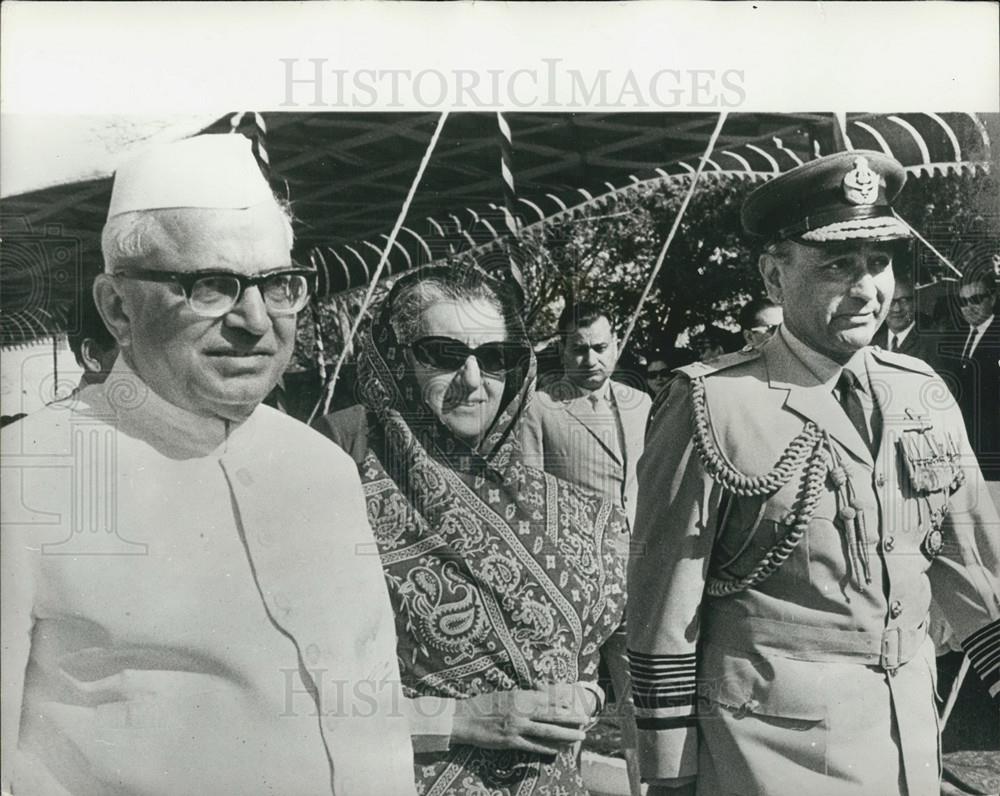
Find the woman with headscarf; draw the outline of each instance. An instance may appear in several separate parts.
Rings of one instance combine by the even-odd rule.
[[[358,462],[372,524],[396,616],[400,670],[409,699],[418,788],[423,794],[516,794],[524,796],[586,794],[576,763],[577,746],[602,700],[596,682],[600,647],[621,621],[627,537],[623,515],[596,495],[522,464],[518,428],[534,389],[535,362],[516,308],[504,287],[474,268],[461,271],[434,268],[403,277],[375,313],[372,325],[362,334],[357,388],[362,405],[322,418],[317,427],[351,453]]]

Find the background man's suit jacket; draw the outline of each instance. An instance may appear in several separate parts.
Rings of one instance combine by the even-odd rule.
[[[634,520],[637,490],[636,464],[642,452],[646,425],[651,404],[649,394],[614,381],[610,381],[610,392],[620,426],[618,433],[618,445],[614,448],[608,445],[609,435],[616,431],[610,425],[607,415],[595,413],[587,395],[563,378],[555,377],[540,385],[528,410],[522,429],[522,443],[526,463],[541,467],[555,476],[597,491],[625,509],[630,525]]]
[[[922,359],[937,370],[937,336],[928,331],[920,329],[920,320],[902,342],[897,352]],[[877,331],[872,340],[872,344],[888,351],[890,350],[888,325],[884,324]]]
[[[949,334],[940,347],[939,369],[947,380],[961,409],[970,441],[978,457],[983,473],[989,481],[1000,481],[1000,311],[980,339],[971,357],[961,357],[967,337],[968,326]]]

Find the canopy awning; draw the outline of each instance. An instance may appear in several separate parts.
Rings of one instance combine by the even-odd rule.
[[[150,141],[183,137],[198,132],[227,133],[234,129],[255,138],[279,193],[290,199],[297,221],[296,255],[324,268],[324,291],[333,293],[365,285],[377,264],[439,115],[426,113],[229,113],[214,120],[146,120],[146,128],[115,119],[121,146],[85,149],[42,137],[25,152],[40,177],[29,190],[27,177],[18,177],[20,192],[0,199],[0,344],[9,345],[64,329],[76,284],[101,269],[100,240],[115,162]],[[539,223],[649,180],[673,179],[692,172],[718,117],[716,113],[613,114],[511,113],[503,116],[511,130],[517,214],[524,225]],[[729,115],[706,171],[764,179],[816,156],[844,148],[843,131],[851,147],[882,150],[898,158],[914,176],[989,168],[992,141],[1000,135],[1000,116],[954,113],[848,114],[843,130],[831,113],[772,114],[737,113]],[[497,114],[463,113],[450,115],[387,265],[390,274],[477,246],[506,233]],[[47,167],[52,159],[82,159],[74,168],[62,161],[58,170]]]

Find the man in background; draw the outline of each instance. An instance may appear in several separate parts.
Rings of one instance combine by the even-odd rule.
[[[1000,319],[996,310],[998,295],[997,279],[987,265],[975,263],[960,281],[957,300],[960,313],[965,323],[965,336],[958,373],[959,397],[969,438],[978,457],[984,474],[989,481],[1000,482]],[[994,495],[998,494],[999,485],[994,486]]]
[[[291,264],[291,221],[257,168],[248,139],[218,134],[155,148],[117,170],[102,242],[106,270],[94,284],[94,300],[120,352],[104,382],[86,385],[69,404],[53,404],[3,431],[2,576],[2,789],[19,794],[258,794],[414,794],[408,728],[398,713],[394,623],[356,469],[346,454],[304,425],[260,404],[277,381],[293,351],[297,313],[308,300],[313,276]]]
[[[1000,500],[1000,412],[997,408],[1000,404],[1000,319],[996,311],[998,292],[997,279],[989,262],[973,262],[965,265],[965,274],[959,281],[952,299],[957,309],[957,323],[948,331],[941,332],[937,348],[936,366],[948,383],[962,411],[968,437],[990,486],[995,500]]]
[[[901,353],[920,358],[935,367],[935,340],[928,331],[918,328],[914,287],[912,280],[907,276],[898,276],[885,323],[878,329],[871,343],[894,353]]]
[[[741,328],[741,333],[746,344],[753,348],[760,346],[770,338],[781,324],[783,319],[783,312],[781,307],[777,305],[770,299],[765,297],[752,300],[741,309],[738,320]]]
[[[524,424],[523,447],[529,462],[543,465],[545,470],[561,478],[592,489],[624,509],[631,523],[634,519],[636,487],[635,465],[643,449],[643,439],[651,401],[647,394],[611,379],[618,356],[618,345],[609,312],[592,303],[579,303],[565,309],[558,321],[559,347],[562,372],[541,382]]]

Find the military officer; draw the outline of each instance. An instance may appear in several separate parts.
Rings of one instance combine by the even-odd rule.
[[[988,497],[959,412],[945,385],[922,360],[868,346],[893,297],[893,248],[909,233],[890,208],[906,177],[900,163],[880,153],[855,151],[814,160],[765,184],[748,197],[743,209],[744,228],[767,242],[759,265],[769,296],[784,309],[784,325],[761,347],[682,368],[653,415],[638,473],[640,488],[629,577],[629,641],[643,777],[656,793],[854,796],[877,794],[938,795],[940,773],[933,645],[926,635],[932,593],[994,697],[1000,689],[999,518]]]

